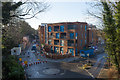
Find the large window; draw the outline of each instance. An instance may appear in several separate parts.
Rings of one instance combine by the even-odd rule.
[[[52,29],[51,26],[48,26],[48,32],[51,32]]]
[[[64,46],[64,40],[60,40],[60,46]]]
[[[54,45],[59,45],[59,40],[54,40]]]
[[[56,38],[59,39],[59,33],[56,33]]]
[[[60,53],[63,54],[63,47],[60,47]]]
[[[64,32],[64,26],[62,24],[60,27],[60,31],[63,32]]]
[[[74,40],[68,40],[67,43],[68,46],[74,46]]]
[[[54,26],[54,31],[59,31],[59,26]]]
[[[74,33],[70,33],[70,39],[74,39]]]
[[[59,53],[59,47],[56,47],[55,45],[54,50],[55,53]]]
[[[73,57],[74,55],[74,49],[72,48],[68,48],[68,53],[72,53]]]

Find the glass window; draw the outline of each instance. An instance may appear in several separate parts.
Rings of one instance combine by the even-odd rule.
[[[59,54],[59,47],[54,46],[56,47],[54,47],[54,52],[57,53],[58,52]]]
[[[59,26],[54,26],[54,31],[59,31]]]
[[[78,33],[76,33],[76,40],[78,36]]]
[[[81,39],[81,44],[80,44],[82,47],[82,41]]]
[[[62,26],[64,25],[60,26],[60,31],[63,32],[64,32],[64,26]]]
[[[48,40],[48,44],[51,45],[51,40]]]
[[[59,39],[59,33],[56,33],[56,38]]]
[[[85,45],[87,43],[85,39]]]
[[[85,32],[85,37],[86,39],[87,35]]]
[[[60,47],[60,53],[63,54],[63,47]]]
[[[92,33],[92,43],[93,41],[93,31]]]
[[[51,32],[52,29],[51,26],[48,26],[48,32]]]
[[[82,24],[81,27],[82,29]]]
[[[87,26],[85,24],[85,32],[87,30]]]
[[[68,53],[72,53],[73,57],[74,55],[74,49],[72,48],[68,48]]]
[[[74,39],[74,33],[70,33],[70,39]]]
[[[64,40],[60,40],[60,45],[63,46],[64,46]]]

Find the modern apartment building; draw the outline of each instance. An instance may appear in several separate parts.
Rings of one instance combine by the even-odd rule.
[[[59,53],[63,54],[72,53],[73,57],[74,56],[78,55],[79,51],[87,46],[87,32],[88,24],[85,22],[64,22],[62,23],[50,23],[39,26],[39,32],[40,42],[44,44],[48,44],[50,47],[51,51],[55,53]]]

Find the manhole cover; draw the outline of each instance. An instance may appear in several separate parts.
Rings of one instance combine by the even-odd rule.
[[[51,68],[49,69],[47,69],[43,70],[43,73],[46,74],[50,74],[55,75],[59,73],[61,71],[59,69]]]

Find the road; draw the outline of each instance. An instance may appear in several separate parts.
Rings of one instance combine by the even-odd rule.
[[[100,71],[104,65],[104,63],[106,60],[102,57],[107,55],[103,53],[104,54],[97,55],[96,60],[97,58],[97,60],[94,66],[92,67],[90,68],[92,69],[86,70],[81,69],[78,67],[79,66],[77,65],[81,63],[75,63],[63,62],[60,61],[47,59],[39,54],[39,55],[36,56],[35,53],[31,52],[31,49],[33,44],[31,44],[31,45],[27,51],[27,52],[29,51],[30,52],[29,55],[31,57],[28,57],[28,53],[27,53],[24,55],[23,56],[22,60],[24,61],[28,61],[28,64],[31,64],[32,62],[32,65],[27,67],[25,70],[26,73],[28,78],[32,79],[35,78],[88,78],[92,79],[97,77],[99,75]],[[35,63],[39,61],[36,59],[40,59],[41,63],[37,64]],[[46,62],[42,63],[44,62],[42,61],[47,61],[47,64]]]
[[[27,67],[25,70],[26,73],[28,78],[92,78],[85,70],[81,69],[78,68],[76,63],[60,62],[54,62],[50,60],[49,60],[44,57],[40,55],[36,56],[35,57],[35,53],[32,53],[31,50],[32,45],[31,45],[28,50],[30,52],[29,55],[31,57],[26,57],[28,56],[27,52],[22,59],[24,61],[28,61],[28,64],[33,63],[32,65]],[[42,63],[36,64],[34,64],[34,62],[38,62],[38,56],[39,56],[39,58],[41,62]],[[42,61],[45,61],[48,60],[46,64],[46,62],[43,63]]]

